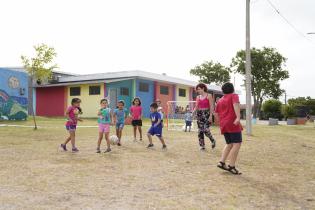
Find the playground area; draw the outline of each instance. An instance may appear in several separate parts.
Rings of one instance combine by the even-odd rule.
[[[155,149],[145,149],[148,142],[146,138],[142,141],[133,142],[131,126],[125,126],[122,142],[122,147],[112,146],[113,152],[106,154],[95,154],[98,131],[95,120],[85,120],[77,130],[77,145],[81,152],[76,153],[58,151],[58,147],[65,138],[67,134],[63,126],[64,118],[38,118],[39,130],[33,131],[31,127],[32,120],[17,122],[0,122],[0,178],[0,209],[315,209],[315,131],[314,124],[308,124],[304,126],[281,126],[254,125],[254,136],[248,137],[244,134],[244,141],[240,153],[238,165],[243,174],[239,176],[232,175],[215,167],[225,143],[216,126],[212,130],[218,146],[213,150],[210,149],[210,142],[206,144],[207,148],[205,152],[200,152],[196,132],[186,133],[179,131],[163,131],[169,150],[163,151],[160,144],[155,137]]]

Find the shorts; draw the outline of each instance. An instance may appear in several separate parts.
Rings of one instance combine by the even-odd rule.
[[[116,122],[116,129],[123,129],[124,127],[124,123],[122,123],[118,122],[117,124]]]
[[[72,131],[76,131],[76,125],[66,125],[66,130],[70,132]]]
[[[161,136],[162,138],[162,126],[156,126],[158,127],[151,126],[149,130],[148,129],[148,134],[152,135],[153,137],[155,135],[160,138]]]
[[[191,127],[192,126],[192,122],[190,121],[186,121],[186,126]]]
[[[102,133],[109,133],[110,131],[110,124],[106,124],[101,123],[97,124],[99,125],[99,132]]]
[[[225,133],[223,134],[225,138],[226,142],[226,144],[237,143],[241,143],[242,141],[242,134],[241,132],[237,132],[235,133]]]
[[[135,126],[133,127],[138,126],[142,126],[142,120],[132,120],[132,126]]]

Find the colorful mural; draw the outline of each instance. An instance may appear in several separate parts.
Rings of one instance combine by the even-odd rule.
[[[28,115],[28,77],[26,72],[20,69],[0,68],[0,120],[26,120]]]

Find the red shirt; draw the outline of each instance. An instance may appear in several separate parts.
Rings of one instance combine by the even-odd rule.
[[[69,106],[67,109],[67,112],[69,116],[69,118],[66,123],[66,126],[77,125],[76,113],[78,110],[77,108],[73,106]]]
[[[142,111],[142,107],[140,106],[135,106],[133,105],[130,109],[130,110],[132,117],[133,120],[141,120]]]
[[[236,120],[236,115],[234,109],[233,104],[238,103],[239,103],[239,97],[238,95],[233,93],[234,94],[227,94],[222,97],[218,102],[216,106],[215,112],[218,113],[219,116],[221,133],[234,133],[241,132],[242,128],[241,124],[235,125],[234,124],[235,118]]]

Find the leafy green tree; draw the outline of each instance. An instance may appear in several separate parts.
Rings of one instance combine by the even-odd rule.
[[[30,58],[22,55],[21,58],[23,64],[25,69],[26,69],[31,79],[31,83],[32,87],[33,87],[34,81],[39,81],[44,82],[51,78],[52,72],[53,69],[57,68],[57,65],[53,63],[53,61],[57,54],[56,55],[55,49],[44,44],[39,44],[41,45],[34,46],[35,52],[36,53],[34,57]],[[30,109],[33,116],[34,123],[34,127],[35,131],[37,129],[37,125],[35,116],[33,108],[31,105]],[[33,93],[33,88],[32,89],[32,95]]]
[[[284,90],[280,86],[280,82],[285,79],[289,78],[289,72],[284,69],[285,65],[287,59],[280,54],[276,49],[265,47],[261,49],[253,48],[251,50],[251,68],[252,72],[251,83],[251,90],[254,102],[253,113],[254,117],[260,116],[260,112],[263,101],[267,98],[273,98],[277,99],[283,94]],[[245,76],[245,66],[246,60],[245,51],[241,49],[232,60],[231,67],[235,73],[238,73]]]
[[[200,65],[190,70],[190,74],[194,75],[199,77],[199,81],[208,84],[214,83],[218,85],[222,85],[224,83],[229,81],[230,79],[230,68],[226,67],[219,63],[215,63],[212,61],[206,61]]]
[[[277,119],[281,118],[282,104],[279,100],[273,99],[269,99],[271,100],[266,100],[263,104],[262,109],[264,113],[266,118],[277,118]]]

